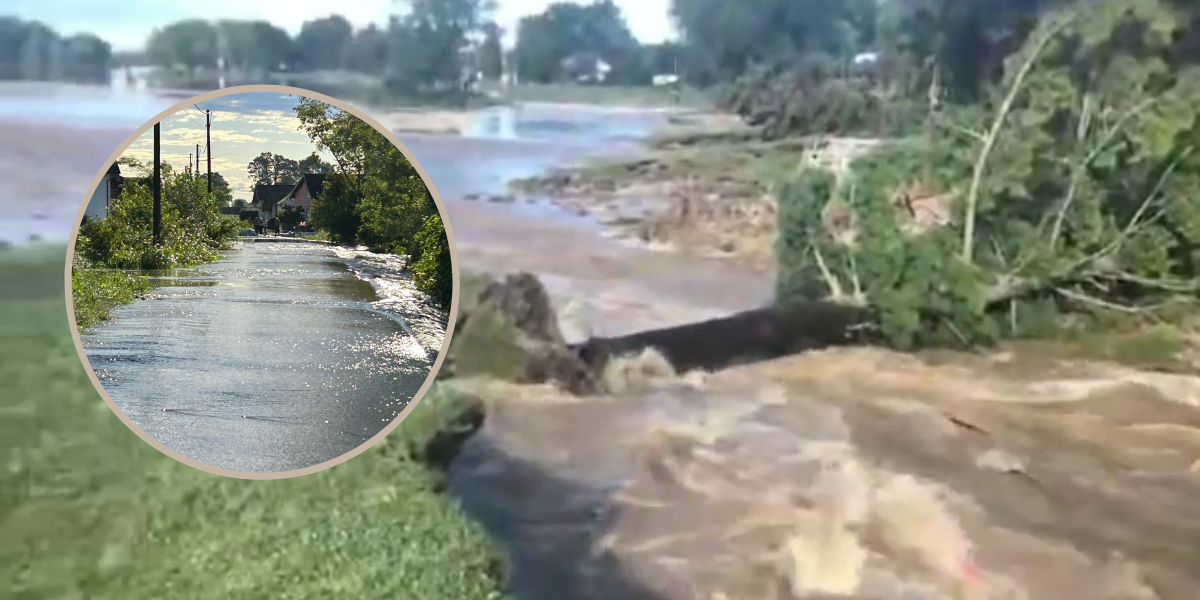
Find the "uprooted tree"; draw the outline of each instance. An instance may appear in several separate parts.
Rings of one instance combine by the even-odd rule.
[[[1197,301],[1200,233],[1200,122],[1200,71],[1180,59],[1178,33],[1187,16],[1161,0],[1102,0],[1044,15],[1019,50],[1007,58],[1003,77],[976,104],[942,107],[924,137],[884,143],[840,174],[808,167],[779,191],[779,301],[827,297],[874,308],[882,334],[897,345],[955,340],[970,344],[1038,332],[1067,313],[1145,315],[1162,314],[1165,308]]]

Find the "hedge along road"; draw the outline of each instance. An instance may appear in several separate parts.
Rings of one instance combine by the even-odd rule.
[[[165,446],[205,464],[242,472],[283,472],[322,463],[358,447],[392,421],[423,384],[441,347],[444,325],[437,311],[423,304],[415,290],[403,294],[407,280],[392,273],[400,264],[383,256],[355,255],[354,266],[373,258],[370,279],[384,281],[387,298],[380,298],[372,284],[357,276],[335,250],[325,246],[297,243],[244,243],[213,264],[155,274],[150,281],[157,286],[150,297],[115,309],[110,320],[84,332],[81,337],[90,363],[111,398],[134,423]]]

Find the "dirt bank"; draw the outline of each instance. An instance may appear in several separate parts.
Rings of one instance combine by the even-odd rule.
[[[679,113],[643,154],[620,160],[596,161],[582,167],[559,170],[544,176],[513,182],[514,197],[544,200],[580,214],[591,214],[612,227],[621,238],[661,250],[684,251],[734,258],[754,267],[770,268],[775,227],[775,188],[780,176],[811,159],[841,165],[871,146],[874,141],[848,139],[763,142],[728,114]]]

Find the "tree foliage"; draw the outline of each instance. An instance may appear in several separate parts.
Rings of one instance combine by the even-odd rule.
[[[1196,300],[1200,235],[1200,158],[1196,152],[1200,129],[1195,107],[1200,100],[1200,71],[1178,61],[1177,43],[1189,16],[1161,0],[1101,0],[1050,12],[1039,20],[1022,47],[1007,59],[1000,82],[983,90],[979,104],[952,107],[937,115],[937,128],[926,137],[890,143],[858,161],[844,177],[810,168],[783,189],[780,200],[778,297],[782,301],[828,295],[878,308],[883,335],[901,345],[934,341],[987,342],[1001,335],[1030,334],[1062,311],[1147,315],[1174,303]],[[918,211],[941,212],[941,221],[922,226]]]
[[[334,170],[326,178],[320,197],[314,199],[311,217],[314,226],[327,230],[335,242],[365,244],[374,250],[409,255],[410,264],[423,266],[422,287],[436,302],[441,302],[440,291],[445,282],[453,279],[444,235],[440,238],[431,233],[432,217],[441,226],[440,216],[432,195],[414,166],[386,136],[369,124],[342,110],[314,99],[301,98],[295,110],[302,129],[319,149],[329,152],[335,158]],[[447,252],[445,261],[438,253]]]
[[[304,70],[337,70],[346,66],[353,39],[353,28],[345,18],[339,15],[333,15],[327,17],[305,22],[295,42],[298,66]]]
[[[414,238],[414,246],[421,249],[420,255],[413,265],[413,279],[418,289],[427,294],[442,307],[449,308],[453,294],[452,263],[449,243],[445,228],[440,216],[435,214],[427,216],[421,229]]]
[[[214,259],[240,228],[238,219],[220,214],[217,199],[207,191],[207,180],[200,175],[190,171],[178,172],[165,163],[161,166],[162,178],[162,243],[155,244],[153,238],[153,197],[149,181],[142,179],[127,179],[118,197],[112,200],[105,218],[89,221],[81,227],[76,249],[81,256],[94,263],[118,269],[162,269],[201,263]],[[149,172],[149,166],[128,159],[125,164],[145,173]]]
[[[270,185],[293,184],[303,175],[298,161],[276,154],[268,152],[263,152],[248,163],[247,169],[255,185]]]
[[[95,84],[107,84],[110,79],[110,69],[113,59],[111,45],[92,34],[82,33],[64,37],[46,25],[38,22],[29,22],[13,17],[0,17],[0,80],[21,80],[66,81]]]
[[[546,83],[564,79],[563,61],[577,54],[594,55],[609,63],[613,68],[611,81],[621,83],[647,83],[650,76],[643,48],[630,31],[620,8],[611,0],[600,0],[587,4],[568,2],[556,2],[549,5],[542,13],[525,17],[519,22],[514,57],[521,80]]]

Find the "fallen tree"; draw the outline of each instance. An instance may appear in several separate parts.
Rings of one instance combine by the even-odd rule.
[[[876,309],[881,333],[897,346],[950,341],[968,345],[1043,332],[1062,323],[1063,313],[1155,317],[1169,308],[1197,301],[1200,233],[1200,128],[1195,107],[1200,105],[1200,72],[1178,60],[1177,33],[1186,18],[1161,0],[1102,0],[1044,16],[1021,50],[1009,58],[1003,80],[980,105],[947,107],[931,120],[936,125],[920,138],[884,143],[841,174],[809,167],[780,189],[777,298],[782,305],[822,298]]]

